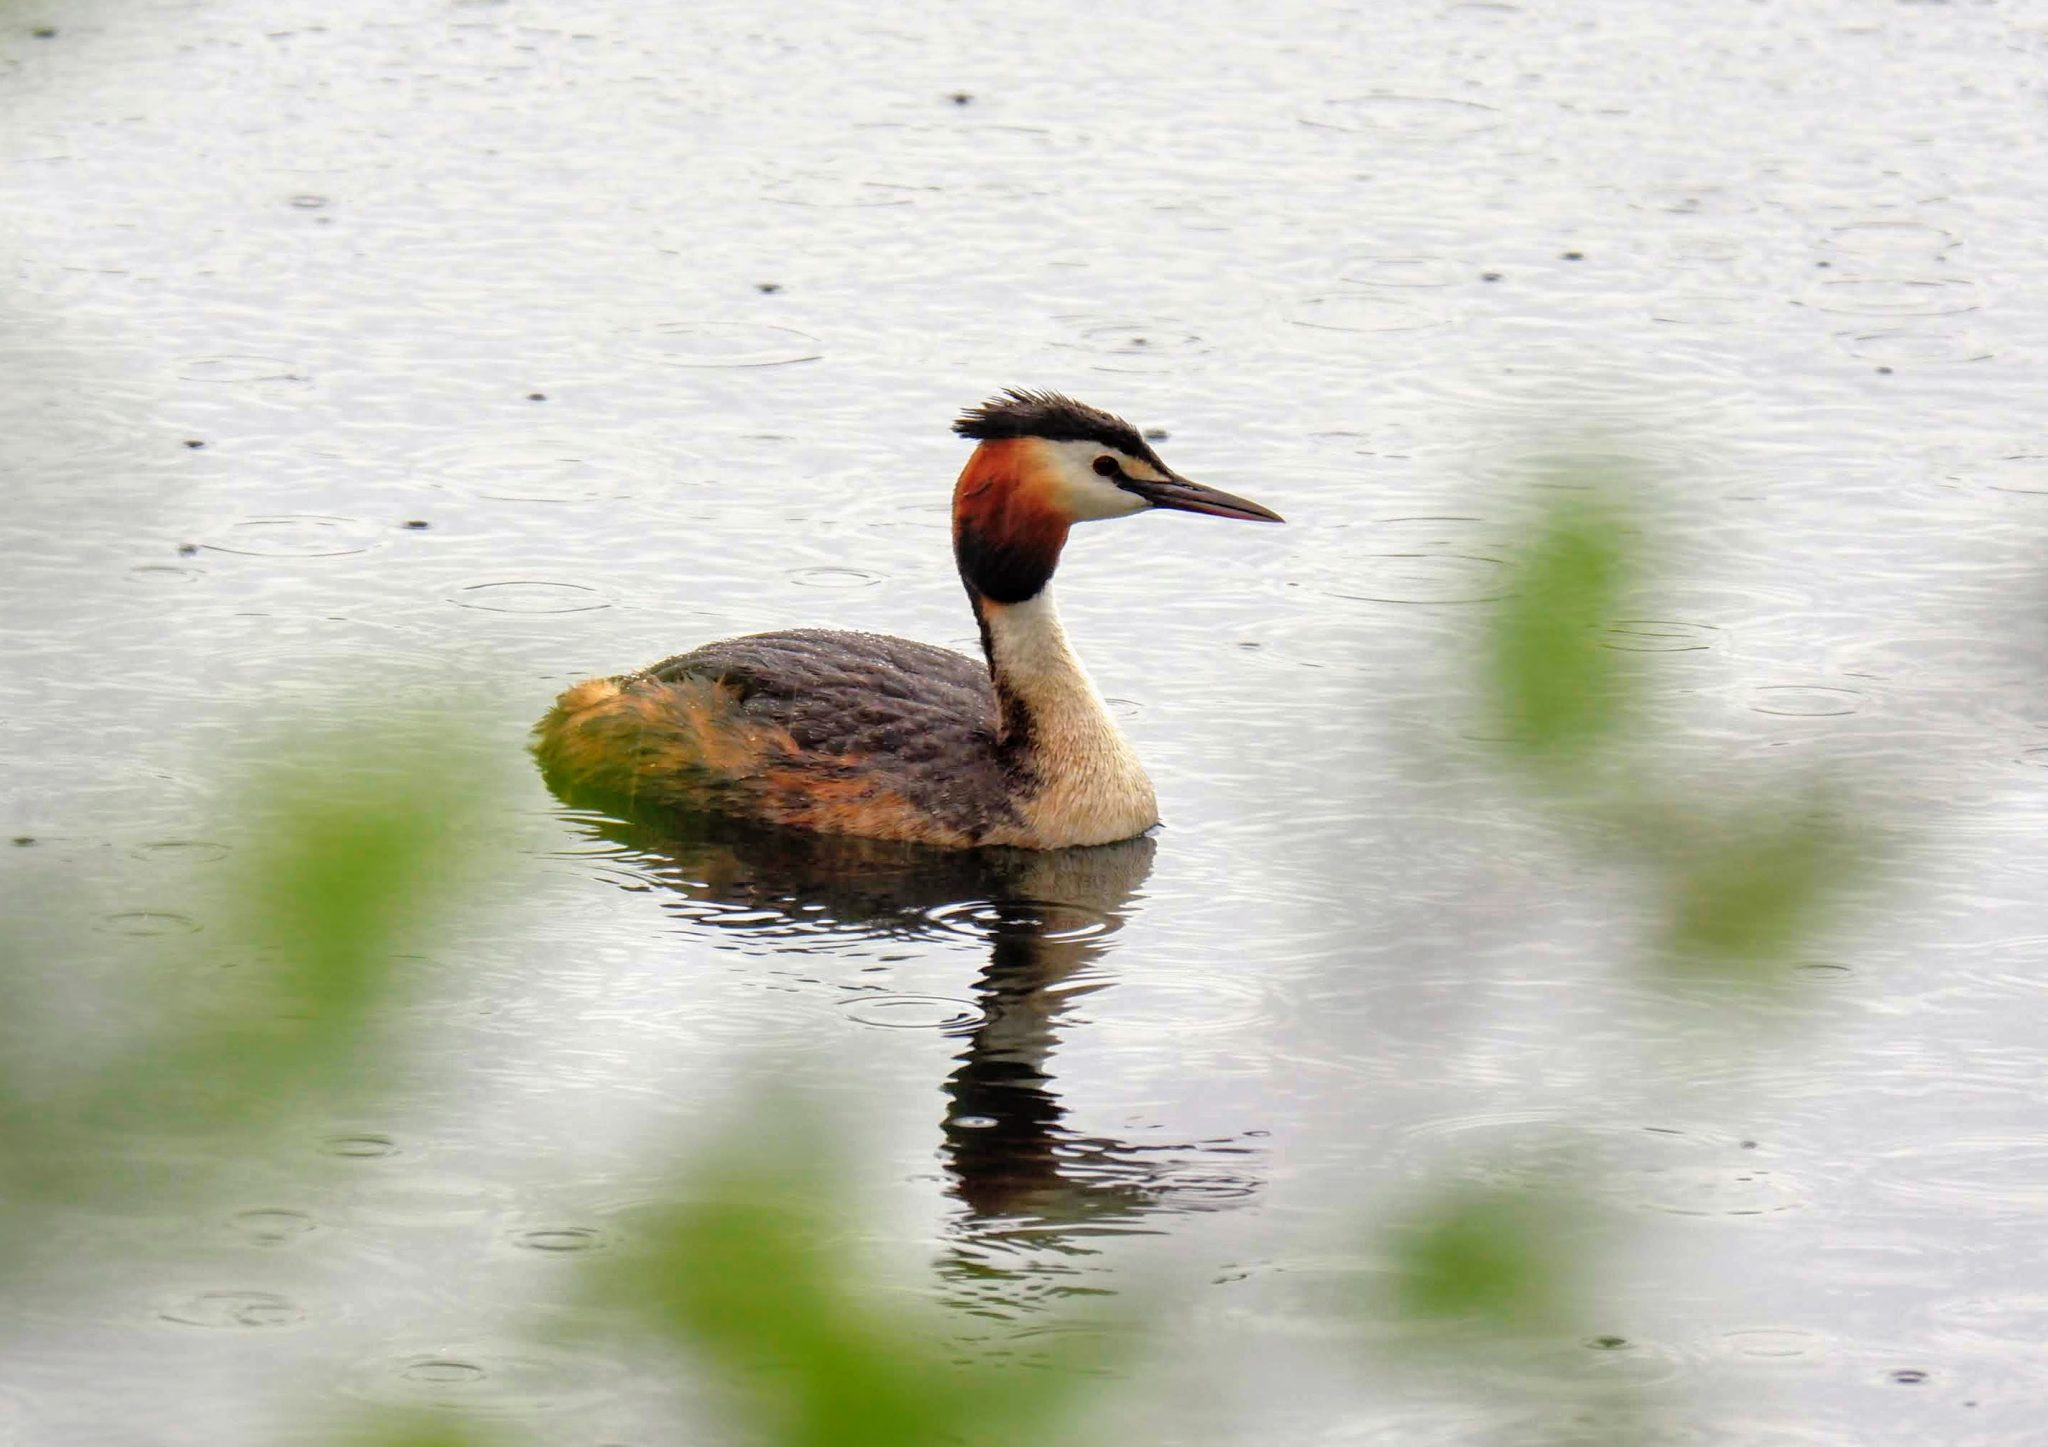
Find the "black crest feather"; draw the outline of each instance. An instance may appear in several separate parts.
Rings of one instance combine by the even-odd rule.
[[[1117,449],[1133,457],[1158,462],[1137,428],[1115,415],[1057,393],[1013,389],[961,414],[952,425],[957,434],[980,441],[1031,436],[1051,441],[1090,441]]]

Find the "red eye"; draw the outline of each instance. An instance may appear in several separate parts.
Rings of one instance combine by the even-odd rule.
[[[1122,477],[1121,469],[1115,457],[1104,455],[1098,457],[1093,464],[1093,470],[1097,475],[1107,478]]]

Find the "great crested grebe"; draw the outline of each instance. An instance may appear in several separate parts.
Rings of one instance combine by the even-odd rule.
[[[957,848],[992,846],[1046,849],[1109,843],[1135,836],[1159,821],[1153,787],[1066,639],[1047,589],[1072,524],[1164,508],[1238,519],[1281,521],[1265,507],[1177,476],[1128,422],[1058,394],[1012,390],[959,416],[954,431],[978,442],[954,489],[951,525],[957,564],[979,624],[986,664],[932,645],[865,633],[805,629],[747,636],[709,644],[632,675],[586,681],[566,691],[536,728],[535,750],[550,780],[567,791],[597,794],[631,807],[726,815],[806,830]]]

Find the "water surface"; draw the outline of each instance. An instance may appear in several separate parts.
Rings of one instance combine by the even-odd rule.
[[[2018,5],[1236,7],[1162,16],[1033,3],[888,13],[864,6],[152,3],[0,15],[0,400],[3,812],[9,866],[71,890],[46,929],[92,946],[45,958],[52,990],[189,967],[236,849],[217,808],[221,762],[281,720],[478,706],[506,758],[556,689],[733,632],[827,622],[973,646],[945,546],[953,412],[1006,384],[1061,387],[1159,430],[1174,466],[1286,513],[1284,530],[1169,516],[1079,532],[1059,578],[1067,624],[1160,784],[1166,829],[1090,860],[885,865],[635,832],[561,807],[526,773],[496,826],[529,863],[522,902],[419,965],[435,1044],[371,1119],[330,1121],[289,1162],[233,1162],[220,1209],[81,1212],[38,1258],[42,1290],[0,1366],[0,1442],[319,1441],[366,1403],[465,1405],[557,1442],[666,1441],[689,1392],[602,1352],[536,1349],[505,1324],[551,1298],[568,1264],[623,1238],[669,1177],[646,1144],[705,1132],[746,1061],[779,1046],[860,1141],[859,1235],[992,1350],[1011,1349],[1064,1302],[1162,1272],[1185,1289],[1158,1441],[1467,1442],[1531,1430],[1528,1381],[1428,1385],[1374,1365],[1337,1299],[1376,1268],[1351,1227],[1424,1181],[1537,1171],[1555,1128],[1591,1131],[1603,1195],[1639,1224],[1585,1351],[1682,1402],[1672,1440],[1706,1443],[2028,1442],[2048,1391],[2041,953],[2048,936],[2048,722],[2040,625],[2048,506],[2040,18]],[[1614,624],[1701,778],[1822,761],[1856,772],[1916,828],[1909,868],[1798,966],[1811,1018],[1757,1005],[1763,1047],[1691,1027],[1631,971],[1642,901],[1562,843],[1489,772],[1460,659],[1518,533],[1509,483],[1621,468],[1663,480],[1666,578],[1642,615]],[[127,1139],[138,1182],[202,1165]]]

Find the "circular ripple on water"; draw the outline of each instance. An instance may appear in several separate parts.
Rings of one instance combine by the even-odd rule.
[[[289,1299],[275,1293],[256,1291],[216,1291],[202,1292],[166,1303],[156,1313],[158,1319],[176,1324],[216,1329],[268,1329],[294,1325],[304,1320],[307,1312]]]
[[[1651,304],[1649,315],[1653,321],[1679,326],[1722,327],[1750,324],[1766,305],[1760,297],[1748,294],[1719,292],[1670,292],[1659,297]]]
[[[1746,1360],[1772,1362],[1811,1361],[1825,1354],[1831,1342],[1825,1334],[1811,1330],[1783,1327],[1751,1327],[1729,1331],[1719,1336],[1717,1346],[1727,1353]]]
[[[1503,123],[1501,112],[1490,106],[1457,98],[1392,94],[1373,95],[1325,100],[1298,119],[1313,128],[1394,139],[1446,141],[1474,136],[1495,129]]]
[[[203,928],[198,922],[184,915],[172,912],[142,910],[117,912],[103,917],[99,926],[105,932],[135,937],[156,937],[197,933]]]
[[[505,580],[459,585],[446,600],[464,609],[512,615],[553,615],[594,611],[612,607],[611,601],[600,591],[587,585],[537,580]]]
[[[1940,256],[1960,245],[1960,239],[1955,233],[1936,226],[1913,221],[1873,220],[1836,226],[1829,229],[1824,238],[1826,248],[1843,255],[1870,261],[1897,262],[1920,261]]]
[[[138,859],[187,863],[213,863],[226,858],[232,851],[228,845],[202,840],[164,840],[142,843],[130,851]]]
[[[606,1243],[603,1233],[594,1227],[576,1226],[550,1226],[521,1229],[512,1233],[508,1239],[511,1245],[522,1250],[556,1256],[588,1253],[603,1248]]]
[[[1286,318],[1291,324],[1318,330],[1365,334],[1427,330],[1448,325],[1450,319],[1439,310],[1414,301],[1363,294],[1332,294],[1308,298],[1287,311]]]
[[[1430,256],[1363,255],[1342,264],[1335,279],[1343,284],[1381,288],[1436,288],[1454,284],[1463,278],[1452,262],[1445,257]]]
[[[2040,453],[2017,453],[1994,459],[1980,468],[1949,474],[1961,480],[1977,481],[1991,490],[2026,495],[2048,495],[2048,452]]]
[[[246,518],[232,523],[202,542],[211,551],[237,555],[274,558],[316,558],[353,555],[367,552],[381,541],[378,529],[358,519],[312,515],[282,515]]]
[[[1608,625],[1602,640],[1604,647],[1619,651],[1657,653],[1697,652],[1712,649],[1721,631],[1712,625],[1669,620],[1623,619]]]
[[[886,1028],[939,1030],[944,1033],[958,1033],[974,1029],[986,1021],[986,1013],[973,1002],[936,996],[916,995],[861,995],[841,1005],[847,1016],[859,1023]]]
[[[184,359],[176,364],[176,375],[184,380],[215,383],[242,383],[307,380],[286,360],[256,355],[224,355]]]
[[[1967,280],[1939,278],[1879,279],[1841,278],[1818,283],[1809,290],[1804,303],[1813,309],[1831,314],[1884,317],[1933,316],[1955,315],[1979,309],[1984,302],[1978,285]]]
[[[1840,1428],[1832,1424],[1808,1426],[1776,1419],[1761,1421],[1735,1418],[1718,1411],[1706,1422],[1670,1420],[1658,1421],[1653,1439],[1657,1447],[1853,1447],[1854,1438],[1845,1437]]]
[[[373,1401],[403,1406],[439,1407],[489,1415],[510,1415],[586,1406],[613,1393],[616,1367],[600,1359],[524,1346],[504,1349],[488,1344],[463,1344],[360,1363],[343,1382],[344,1390]]]
[[[376,1159],[387,1158],[401,1154],[402,1148],[394,1139],[386,1135],[374,1133],[354,1133],[329,1136],[319,1141],[318,1148],[323,1154],[349,1159]]]
[[[1848,716],[1859,712],[1868,701],[1867,695],[1855,689],[1824,685],[1772,685],[1752,688],[1749,708],[1754,712],[1782,717],[1803,718],[1820,718]]]
[[[2037,1293],[2000,1294],[1957,1298],[1933,1307],[1929,1316],[1944,1333],[1968,1344],[1973,1349],[2000,1349],[2032,1355],[2038,1353],[2040,1343],[2048,1337],[2048,1295]]]
[[[1189,961],[1181,972],[1140,977],[1126,974],[1102,1007],[1104,1018],[1113,1018],[1120,1033],[1152,1030],[1169,1037],[1208,1032],[1242,1033],[1273,1018],[1273,998],[1259,980],[1203,967],[1201,962]]]
[[[635,339],[637,350],[653,359],[670,365],[701,368],[749,368],[786,365],[817,360],[823,355],[819,339],[796,329],[756,323],[674,322],[633,329],[627,334]]]
[[[1801,1184],[1780,1173],[1748,1165],[1712,1163],[1619,1173],[1610,1184],[1614,1192],[1627,1204],[1662,1213],[1693,1216],[1754,1216],[1803,1209],[1811,1200]]]
[[[1928,1202],[2037,1211],[2048,1207],[2048,1136],[2006,1136],[1970,1138],[1935,1144],[1918,1144],[1880,1154],[1879,1184],[1897,1194]]]
[[[318,1223],[307,1213],[286,1208],[267,1207],[245,1209],[230,1216],[226,1223],[227,1229],[237,1238],[249,1244],[267,1247],[286,1245],[315,1231]]]
[[[1495,601],[1508,595],[1506,561],[1476,554],[1418,553],[1369,554],[1356,558],[1346,583],[1323,590],[1327,596],[1350,601],[1403,605],[1468,604]]]
[[[204,569],[164,564],[143,564],[129,568],[126,575],[130,581],[144,585],[166,585],[194,583],[206,575]]]
[[[1758,209],[1759,202],[1749,188],[1725,186],[1707,181],[1664,180],[1628,187],[1625,191],[1626,203],[1633,209],[1687,217],[1724,217],[1748,214]]]
[[[1679,1215],[1752,1216],[1799,1209],[1808,1204],[1808,1192],[1790,1177],[1762,1167],[1729,1136],[1665,1127],[1615,1128],[1590,1132],[1573,1128],[1570,1116],[1562,1111],[1525,1111],[1447,1117],[1419,1123],[1401,1132],[1410,1152],[1429,1169],[1441,1169],[1443,1141],[1455,1141],[1466,1172],[1480,1179],[1516,1187],[1567,1172],[1574,1183],[1622,1206]]]
[[[827,589],[854,589],[874,586],[884,581],[883,575],[857,568],[829,566],[818,566],[794,570],[788,575],[791,581],[800,586]]]
[[[410,1171],[364,1181],[351,1191],[347,1213],[352,1222],[411,1227],[457,1225],[476,1222],[504,1215],[509,1207],[509,1194],[504,1188],[462,1176],[426,1174]]]
[[[1036,940],[1058,943],[1073,942],[1105,936],[1121,928],[1121,920],[1088,906],[1058,901],[1019,899],[1002,901],[970,900],[943,905],[924,912],[928,922],[945,930],[983,940]]]
[[[1936,325],[1920,328],[1899,328],[1838,333],[1837,342],[1852,356],[1883,365],[1938,364],[1959,363],[1987,360],[1996,355],[1996,348],[1982,335],[1966,328]]]
[[[1154,373],[1176,371],[1212,351],[1212,345],[1200,335],[1170,322],[1082,322],[1070,340],[1054,343],[1061,348],[1089,353],[1096,358],[1094,370],[1122,373]]]
[[[868,180],[833,172],[819,172],[784,177],[767,182],[762,188],[762,196],[773,203],[820,209],[869,209],[910,205],[922,194],[930,194],[930,188],[912,185]]]
[[[658,476],[665,488],[679,474],[694,472],[698,459],[612,454],[592,447],[588,442],[542,436],[520,441],[462,445],[426,458],[416,472],[424,480],[470,496],[492,501],[563,503],[616,500],[632,496],[644,480]]]
[[[2048,662],[2048,651],[2033,639],[1962,634],[1877,640],[1842,652],[1833,661],[1838,672],[1910,686],[1983,688],[2028,684],[2041,677]]]

